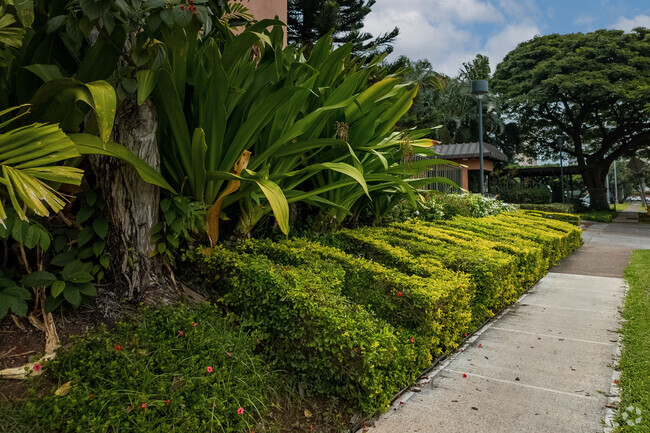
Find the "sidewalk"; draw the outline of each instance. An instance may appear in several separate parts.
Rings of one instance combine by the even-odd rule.
[[[559,264],[526,295],[498,319],[479,331],[466,345],[465,349],[454,356],[429,375],[429,380],[418,392],[406,394],[369,429],[369,433],[435,432],[516,433],[602,432],[612,377],[618,338],[619,318],[618,309],[624,296],[622,273],[634,248],[650,248],[650,226],[613,224],[591,224],[583,232],[584,246]]]
[[[637,223],[638,221],[639,203],[631,203],[629,207],[620,213],[617,217],[612,220],[612,222],[619,223]]]

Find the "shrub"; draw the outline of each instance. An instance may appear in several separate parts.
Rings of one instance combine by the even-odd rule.
[[[49,431],[81,431],[88,432],[129,431],[164,432],[175,431],[250,431],[266,413],[276,379],[274,374],[259,356],[254,355],[255,341],[226,321],[215,307],[204,305],[196,310],[180,307],[143,311],[136,323],[119,323],[112,331],[102,328],[81,339],[76,340],[69,350],[60,349],[57,357],[45,365],[59,382],[46,397],[28,402],[25,407],[26,414]],[[238,414],[239,407],[244,409],[243,414]]]
[[[454,194],[434,192],[427,192],[422,195],[422,200],[419,201],[417,207],[413,207],[410,203],[404,202],[395,208],[389,216],[388,220],[392,222],[403,222],[415,218],[425,221],[433,221],[452,218],[458,215],[478,218],[490,215],[497,215],[502,212],[510,212],[515,210],[513,207],[493,198],[486,197],[479,194]]]
[[[499,198],[505,202],[510,203],[532,203],[534,204],[549,203],[551,199],[551,190],[547,188],[530,188],[512,187],[514,188],[501,189],[499,192]]]
[[[345,273],[342,283],[342,293],[357,304],[362,305],[373,314],[391,324],[396,328],[409,330],[421,337],[417,343],[422,345],[424,353],[418,353],[418,364],[423,368],[429,365],[432,356],[437,357],[447,351],[455,348],[465,332],[469,330],[471,316],[470,301],[473,296],[469,278],[464,274],[445,270],[439,267],[428,274],[431,278],[408,275],[370,260],[348,254],[338,249],[301,239],[276,243],[267,240],[246,242],[240,247],[248,252],[267,255],[275,262],[291,266],[311,266],[322,270],[324,262],[341,268]]]
[[[531,210],[538,210],[547,212],[568,213],[568,214],[572,213],[576,210],[574,205],[570,203],[545,203],[541,204],[520,204],[518,209]]]
[[[543,218],[547,218],[567,222],[574,225],[579,226],[581,219],[580,215],[576,215],[567,213],[562,213],[541,211],[535,210],[522,210],[522,213],[529,215],[537,216]]]
[[[223,295],[223,301],[239,318],[245,327],[254,330],[267,354],[313,392],[342,398],[363,413],[373,413],[386,407],[392,395],[416,377],[420,368],[414,337],[373,316],[370,312],[340,294],[344,272],[321,272],[317,266],[281,266],[273,263],[265,257],[215,248],[209,256],[198,252],[188,253],[184,258],[187,266],[191,266],[193,275]]]

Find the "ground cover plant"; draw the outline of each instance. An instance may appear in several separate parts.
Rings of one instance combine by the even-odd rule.
[[[36,422],[37,427],[58,431],[249,431],[257,428],[257,422],[265,417],[274,398],[273,389],[278,386],[277,376],[254,352],[256,344],[254,339],[238,331],[231,321],[223,318],[217,308],[204,305],[196,309],[181,307],[141,311],[135,323],[121,322],[111,330],[103,329],[93,332],[85,338],[76,340],[69,349],[60,351],[58,357],[47,363],[48,374],[55,384],[42,399],[29,401],[25,407],[25,415]]]
[[[650,328],[650,250],[638,250],[633,252],[629,265],[626,269],[624,275],[629,285],[623,312],[624,323],[622,331],[624,347],[619,364],[621,375],[619,385],[622,391],[617,421],[620,425],[616,432],[632,432],[650,430],[650,342],[647,333]]]

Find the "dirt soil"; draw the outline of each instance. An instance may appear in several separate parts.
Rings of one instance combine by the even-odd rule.
[[[0,369],[19,367],[38,358],[43,353],[45,341],[45,334],[31,325],[26,318],[16,318],[25,330],[18,327],[8,314],[0,322]],[[73,335],[82,335],[102,323],[101,316],[93,309],[83,307],[78,310],[67,311],[54,317],[58,334],[62,345],[67,344]],[[0,401],[20,399],[26,389],[24,380],[0,380]]]

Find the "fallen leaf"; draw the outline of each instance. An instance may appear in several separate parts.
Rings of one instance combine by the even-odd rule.
[[[304,412],[304,414],[306,418],[310,418],[312,415],[312,413],[307,409],[305,409]]]
[[[516,376],[515,381],[520,381],[520,379],[521,378],[517,377]]]
[[[476,407],[471,407],[472,410],[474,410],[478,411],[479,409]]]
[[[59,396],[63,396],[67,395],[70,391],[72,387],[70,380],[62,385],[55,391],[55,395]]]

